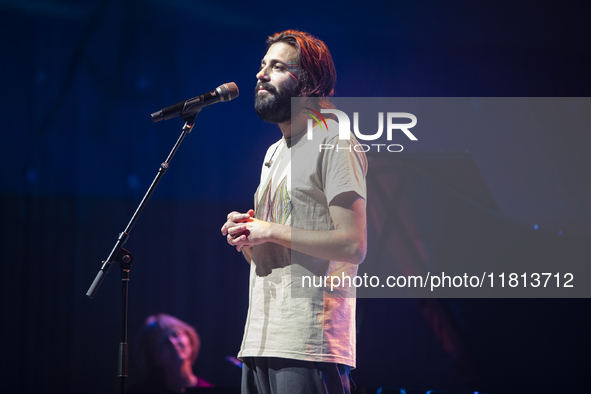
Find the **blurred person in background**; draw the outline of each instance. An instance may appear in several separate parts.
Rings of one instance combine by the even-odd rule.
[[[200,339],[195,329],[188,324],[175,317],[163,313],[152,315],[147,318],[137,338],[137,353],[135,358],[143,378],[141,382],[128,390],[132,394],[155,394],[184,393],[188,387],[213,387],[213,385],[196,375],[193,370],[193,365],[198,357],[200,346]]]

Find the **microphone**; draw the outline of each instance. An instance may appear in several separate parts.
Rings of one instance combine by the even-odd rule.
[[[204,107],[219,102],[229,101],[239,96],[238,86],[234,83],[230,82],[221,85],[214,90],[170,106],[151,114],[152,121],[157,122],[170,119],[179,116],[186,120],[185,118],[195,115]]]

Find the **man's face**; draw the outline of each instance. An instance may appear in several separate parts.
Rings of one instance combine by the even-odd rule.
[[[297,67],[297,54],[296,49],[285,43],[280,42],[272,45],[261,62],[261,70],[255,75],[258,81],[255,90],[255,110],[261,119],[267,122],[274,123],[282,123],[290,120],[291,114],[291,97],[297,97],[300,93],[300,85],[298,84],[299,74],[299,70]]]

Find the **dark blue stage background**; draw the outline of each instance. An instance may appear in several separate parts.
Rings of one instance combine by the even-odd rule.
[[[4,393],[101,393],[117,391],[116,365],[120,315],[119,267],[113,267],[94,300],[84,297],[87,289],[181,131],[180,119],[153,124],[149,113],[232,81],[240,88],[240,98],[204,109],[125,245],[135,256],[130,285],[130,342],[148,314],[166,311],[196,326],[203,343],[196,371],[218,386],[239,386],[241,370],[224,359],[238,352],[246,313],[248,266],[219,233],[228,211],[251,209],[262,158],[268,145],[281,137],[277,127],[262,123],[252,109],[255,79],[267,35],[292,27],[311,32],[327,43],[337,66],[336,94],[341,97],[412,96],[588,96],[591,91],[590,24],[581,2],[350,2],[320,3],[106,0],[1,0],[0,4],[2,132],[0,179],[2,273],[0,280],[2,315],[1,385]],[[475,389],[496,392],[589,392],[589,384],[581,378],[590,371],[589,300],[445,300],[436,309],[419,300],[360,300],[363,315],[358,328],[358,369],[352,373],[358,387],[400,386],[421,389]],[[553,135],[541,135],[530,129],[517,136],[500,130],[493,136],[474,131],[473,135],[442,134],[404,147],[413,152],[469,151],[501,211],[513,223],[553,237],[566,237],[579,245],[591,239],[590,136],[557,129]],[[444,313],[457,336],[452,342],[438,331],[437,319],[428,310]]]

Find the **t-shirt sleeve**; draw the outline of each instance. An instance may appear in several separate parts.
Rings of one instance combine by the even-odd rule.
[[[352,191],[358,194],[361,198],[366,199],[366,189],[367,159],[365,153],[356,151],[355,148],[358,144],[355,138],[352,135],[350,140],[340,139],[336,136],[327,143],[335,147],[324,151],[322,161],[322,178],[324,191],[328,204],[337,196],[343,193]]]

